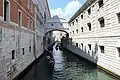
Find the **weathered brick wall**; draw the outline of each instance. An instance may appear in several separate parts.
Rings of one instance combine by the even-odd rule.
[[[0,0],[0,16],[3,16],[3,0]]]
[[[32,1],[33,0],[29,0],[31,1],[31,5],[33,5],[33,11],[31,14],[31,9],[28,9],[27,6],[27,0],[21,0],[23,1],[19,0],[15,1],[17,0],[11,0],[10,2],[11,12],[11,16],[10,17],[12,22],[16,23],[17,25],[18,23],[18,11],[20,10],[22,13],[22,25],[27,28],[27,21],[28,23],[27,19],[28,21],[27,17],[28,18],[33,21],[33,25],[34,25],[32,29],[36,26],[34,24],[35,22],[35,10],[34,12],[35,8],[34,10],[35,7]]]

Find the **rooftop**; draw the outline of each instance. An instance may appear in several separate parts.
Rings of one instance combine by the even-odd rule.
[[[79,9],[72,17],[68,22],[69,24],[71,22],[78,16],[86,9],[93,3],[97,0],[87,0]]]

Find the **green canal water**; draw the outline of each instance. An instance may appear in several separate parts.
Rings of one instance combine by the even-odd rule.
[[[99,69],[93,64],[83,59],[78,57],[67,51],[56,50],[54,49],[53,53],[55,61],[55,65],[54,66],[52,70],[52,68],[48,63],[45,56],[42,57],[38,64],[33,67],[21,80],[119,80],[115,78],[110,75]]]

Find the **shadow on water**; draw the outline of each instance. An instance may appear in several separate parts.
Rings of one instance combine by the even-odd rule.
[[[114,78],[102,71],[98,69],[97,68],[95,65],[75,55],[74,56],[71,52],[64,50],[66,51],[62,50],[64,51],[59,50],[59,47],[58,50],[57,49],[56,51],[54,46],[53,54],[55,61],[54,69],[52,69],[46,58],[46,56],[43,56],[39,62],[27,73],[29,74],[26,74],[24,78],[20,80],[118,80]]]
[[[37,64],[24,76],[21,80],[52,80],[52,66],[48,64],[48,62],[46,58],[46,56],[43,56]]]

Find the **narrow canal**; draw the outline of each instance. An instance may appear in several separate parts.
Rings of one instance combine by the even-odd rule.
[[[47,62],[47,60],[45,56],[42,57],[38,64],[33,67],[21,80],[117,80],[117,79],[106,73],[97,68],[96,66],[89,62],[85,60],[74,55],[68,51],[62,51],[58,49],[59,50],[54,49],[56,48],[54,47],[53,53],[55,61],[55,65],[54,66],[52,70],[52,68]]]

